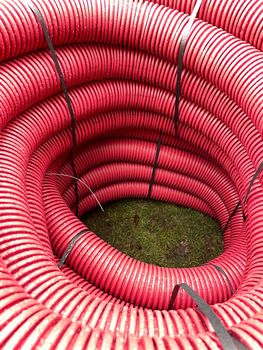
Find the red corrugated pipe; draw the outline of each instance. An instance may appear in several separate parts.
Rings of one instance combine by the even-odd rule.
[[[72,179],[72,163],[67,156],[72,148],[71,120],[58,75],[39,21],[26,2],[15,0],[0,0],[0,112],[1,116],[0,155],[0,328],[0,349],[221,349],[222,345],[210,323],[182,288],[179,292],[170,310],[170,302],[175,285],[186,283],[208,303],[240,348],[259,349],[263,347],[262,329],[263,325],[263,174],[258,175],[245,201],[247,190],[256,171],[263,160],[263,106],[262,1],[204,0],[186,43],[181,84],[180,112],[177,139],[174,134],[173,121],[175,102],[176,68],[181,36],[194,6],[193,1],[72,0],[34,0],[34,4],[43,16],[54,45],[69,93],[76,120],[76,137],[78,149],[73,158],[79,179],[79,214],[83,215],[100,203],[127,197],[147,198],[156,152],[156,143],[161,130],[162,140],[151,198],[191,207],[218,219],[223,229],[239,199],[242,205],[227,226],[224,235],[224,252],[205,265],[194,268],[164,268],[144,263],[123,254],[89,231],[75,215],[75,191]],[[78,232],[82,232],[61,269],[57,264]],[[216,267],[223,269],[227,278]]]

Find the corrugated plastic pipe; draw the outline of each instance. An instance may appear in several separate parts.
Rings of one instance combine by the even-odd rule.
[[[75,215],[75,196],[71,163],[68,156],[72,147],[71,121],[64,95],[60,91],[60,82],[39,21],[26,2],[15,0],[0,0],[0,112],[1,116],[0,159],[0,349],[223,349],[209,321],[198,309],[190,297],[181,288],[171,310],[169,305],[175,284],[187,283],[206,301],[237,343],[237,348],[261,349],[263,345],[262,329],[263,325],[263,175],[259,174],[245,202],[246,193],[253,176],[263,160],[263,76],[262,31],[263,1],[253,0],[232,1],[204,0],[187,41],[183,64],[178,135],[175,139],[173,124],[177,59],[181,37],[194,5],[190,0],[133,1],[129,0],[33,0],[34,4],[43,16],[57,53],[76,118],[76,137],[78,148],[74,160],[79,180],[79,213],[83,215],[100,203],[127,197],[147,198],[156,152],[156,144],[161,130],[162,140],[155,179],[151,198],[194,208],[218,220],[223,230],[239,199],[243,204],[224,231],[224,253],[202,266],[182,269],[160,267],[144,263],[123,254],[88,230]],[[83,231],[61,269],[56,266],[74,236]],[[223,269],[228,279],[216,267]]]

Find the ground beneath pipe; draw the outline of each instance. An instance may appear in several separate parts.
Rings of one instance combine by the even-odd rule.
[[[110,244],[124,253],[130,256],[145,262],[167,267],[189,267],[198,266],[206,262],[219,255],[223,249],[222,233],[217,222],[209,217],[193,210],[165,203],[155,201],[137,200],[128,199],[111,203],[104,205],[104,213],[97,209],[93,210],[83,218],[83,222],[93,231]]]

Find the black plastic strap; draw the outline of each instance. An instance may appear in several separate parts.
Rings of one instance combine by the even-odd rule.
[[[246,204],[248,199],[249,194],[252,188],[254,183],[259,175],[263,169],[263,161],[259,166],[251,180],[248,188],[244,199],[244,203]],[[224,227],[223,228],[223,232],[225,232],[230,222],[235,215],[241,205],[241,201],[239,201],[234,209],[231,213]],[[243,217],[244,221],[246,220],[246,216],[243,210]]]
[[[210,265],[212,266],[224,276],[229,286],[231,293],[232,294],[234,294],[234,290],[232,286],[231,282],[228,276],[224,270],[219,266],[215,264],[211,263],[209,263],[205,265]]]
[[[234,217],[241,205],[241,201],[239,201],[234,209],[229,216],[227,221],[223,228],[223,233],[225,232],[228,227],[228,226],[232,219]]]
[[[237,350],[248,350],[248,347],[246,346],[237,339],[232,335],[231,334],[234,343],[236,347]]]
[[[161,132],[160,135],[157,141],[156,147],[156,151],[154,164],[153,166],[151,179],[149,185],[148,195],[148,199],[151,199],[152,192],[152,188],[155,180],[155,176],[158,164],[158,160],[160,152],[161,144]]]
[[[247,218],[243,210],[243,221],[245,222]]]
[[[61,267],[66,261],[69,255],[77,241],[81,236],[89,231],[88,229],[84,229],[75,235],[70,242],[66,250],[60,260],[57,266],[59,267],[57,268],[61,268]]]
[[[174,126],[175,136],[177,136],[177,126],[179,119],[179,106],[181,91],[181,79],[183,68],[183,58],[185,50],[185,46],[190,33],[191,29],[200,7],[203,0],[197,0],[192,13],[186,26],[183,31],[179,49],[178,60],[177,74],[176,89],[175,109],[174,118]],[[155,160],[152,172],[151,181],[150,179],[148,194],[148,199],[151,199],[152,192],[152,188],[154,183],[156,170],[157,170],[159,153],[160,153],[161,141],[161,132],[158,140],[157,144]]]
[[[182,33],[182,36],[179,49],[178,60],[177,76],[176,87],[176,97],[175,104],[174,123],[174,127],[175,135],[177,138],[177,127],[179,119],[179,107],[181,92],[181,79],[183,68],[183,58],[184,56],[186,43],[192,28],[195,19],[202,3],[202,0],[197,0],[192,13],[191,14],[188,22]]]
[[[244,203],[246,203],[250,192],[255,181],[263,169],[263,161],[259,166],[254,175],[250,183],[245,196]]]
[[[71,164],[74,178],[77,178],[77,174],[74,159],[74,154],[77,146],[76,133],[76,120],[74,112],[71,103],[68,91],[62,70],[61,69],[60,64],[50,37],[47,26],[46,27],[45,21],[41,13],[31,1],[25,1],[27,5],[36,16],[41,26],[46,40],[53,60],[55,65],[55,67],[59,76],[61,87],[63,91],[69,112],[71,119],[72,142],[71,157]],[[78,180],[74,179],[74,186],[76,202],[76,217],[79,213],[79,203],[78,184]]]
[[[194,290],[185,283],[182,283],[175,286],[173,290],[171,300],[169,306],[169,310],[173,309],[174,303],[179,290],[181,288],[190,296],[197,305],[201,313],[207,317],[214,329],[216,334],[219,339],[224,350],[237,350],[238,348],[235,342],[224,326],[219,318],[214,312],[209,305],[205,302],[203,298],[198,295]]]

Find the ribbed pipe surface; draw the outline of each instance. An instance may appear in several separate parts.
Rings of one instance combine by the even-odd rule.
[[[68,89],[76,120],[76,137],[78,148],[73,158],[79,179],[79,214],[83,215],[101,203],[129,197],[147,198],[156,152],[156,143],[162,130],[162,141],[151,198],[193,208],[219,220],[222,230],[239,200],[243,204],[224,231],[224,252],[205,265],[193,268],[165,268],[144,263],[125,255],[89,231],[80,237],[60,270],[57,265],[73,237],[87,227],[75,216],[76,202],[70,155],[72,148],[71,119],[57,73],[38,19],[26,3],[18,0],[0,0],[0,129],[0,343],[2,349],[223,349],[209,321],[198,309],[192,300],[183,290],[179,291],[172,310],[167,310],[175,284],[186,283],[206,301],[233,337],[250,349],[263,349],[263,173],[259,174],[246,201],[245,196],[253,176],[263,160],[263,0],[203,0],[186,45],[181,83],[180,111],[177,138],[174,133],[175,92],[180,41],[195,2],[188,0],[156,0],[151,2],[126,0],[33,0],[34,4],[43,16],[54,45]],[[229,281],[215,268],[214,264],[224,269]]]

